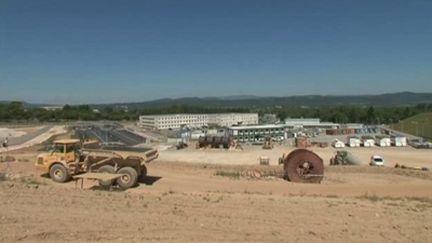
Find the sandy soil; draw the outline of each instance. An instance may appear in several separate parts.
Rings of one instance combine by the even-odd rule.
[[[84,190],[75,187],[73,182],[62,184],[54,183],[49,178],[40,177],[33,167],[36,151],[31,148],[13,152],[14,156],[22,162],[10,163],[11,179],[0,181],[0,242],[25,241],[61,242],[66,241],[131,242],[154,241],[184,242],[223,241],[249,242],[253,241],[264,242],[429,242],[432,237],[432,173],[389,168],[372,168],[367,166],[349,167],[327,167],[322,184],[296,184],[285,181],[278,177],[282,171],[279,166],[258,166],[257,156],[266,153],[275,158],[286,149],[278,148],[272,151],[255,150],[248,148],[252,154],[234,151],[164,151],[160,159],[148,165],[149,177],[138,186],[124,192],[114,191],[101,191],[93,182],[86,182]],[[411,152],[406,158],[416,155],[416,161],[427,164],[425,152],[420,150],[418,154]],[[247,165],[229,165],[235,154]],[[387,149],[379,152],[388,152],[384,156],[401,160],[394,151]],[[316,152],[325,158],[333,153],[332,149],[323,149]],[[189,161],[196,155],[201,157],[196,160],[210,164],[175,162],[183,160]],[[358,150],[359,154],[367,159],[374,151]],[[261,178],[249,178],[250,171],[260,172]],[[0,172],[5,172],[6,164],[1,163]],[[255,160],[248,161],[249,156]]]
[[[19,131],[27,133],[31,133],[35,132],[40,129],[44,127],[42,126],[38,126],[36,127],[25,127],[15,128],[16,131]]]

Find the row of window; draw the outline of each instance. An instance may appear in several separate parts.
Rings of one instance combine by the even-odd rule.
[[[249,132],[253,133],[266,132],[284,132],[284,129],[267,129],[255,130],[251,129],[251,130],[246,129],[244,130],[238,130],[239,133]]]
[[[179,117],[175,116],[173,117],[160,117],[156,119],[161,120],[177,120],[194,119],[207,119],[207,117],[205,116],[183,116]]]
[[[255,134],[259,135],[260,134],[282,134],[285,132],[279,131],[269,131],[265,132],[263,131],[261,132],[242,132],[238,133],[238,135],[242,135]]]
[[[160,121],[156,124],[183,124],[200,125],[206,125],[207,123],[203,121]]]

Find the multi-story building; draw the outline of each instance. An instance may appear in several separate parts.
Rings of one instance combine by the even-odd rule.
[[[243,126],[234,126],[229,128],[229,135],[236,139],[240,142],[256,142],[263,141],[267,136],[275,140],[283,140],[287,138],[286,125],[282,124],[275,125],[271,124],[267,125]]]
[[[170,114],[168,115],[147,115],[139,117],[139,124],[143,127],[149,129],[155,129],[159,130],[170,129],[179,129],[183,126],[187,126],[193,128],[199,128],[208,125],[208,114]]]
[[[158,130],[173,129],[180,129],[183,125],[191,128],[200,128],[206,126],[210,124],[225,127],[241,124],[243,125],[258,124],[258,113],[220,113],[218,114],[180,114],[158,115],[145,115],[139,117],[139,125],[145,128],[150,129]]]
[[[288,118],[286,119],[285,120],[285,125],[290,128],[322,128],[326,129],[331,128],[335,129],[340,127],[340,124],[329,122],[321,122],[319,118]]]
[[[256,113],[221,113],[217,114],[208,114],[208,124],[211,125],[215,125],[223,127],[227,127],[235,125],[251,125],[258,124],[258,114]]]

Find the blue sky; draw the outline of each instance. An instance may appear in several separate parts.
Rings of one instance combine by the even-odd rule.
[[[314,94],[372,94],[402,91],[432,92],[432,1],[398,0],[383,1],[377,0],[355,0],[324,1],[308,0],[290,1],[220,0],[216,1],[118,0],[67,1],[63,0],[0,0],[0,100],[21,100],[43,103],[95,103],[141,101],[169,97],[252,95],[267,96],[280,96]]]

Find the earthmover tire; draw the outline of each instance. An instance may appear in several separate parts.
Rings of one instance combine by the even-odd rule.
[[[67,169],[61,164],[54,164],[50,169],[49,174],[52,180],[56,182],[63,183],[69,180],[70,180],[71,177]]]
[[[138,179],[137,173],[135,169],[131,167],[124,167],[117,171],[118,174],[125,174],[117,179],[117,183],[121,189],[127,189],[133,186],[137,183],[137,179]]]
[[[114,174],[115,172],[115,170],[113,166],[109,165],[103,165],[105,166],[101,166],[97,171],[99,173],[109,173]],[[99,180],[99,185],[103,187],[107,187],[112,185],[114,182],[114,180],[110,180],[106,181]]]

